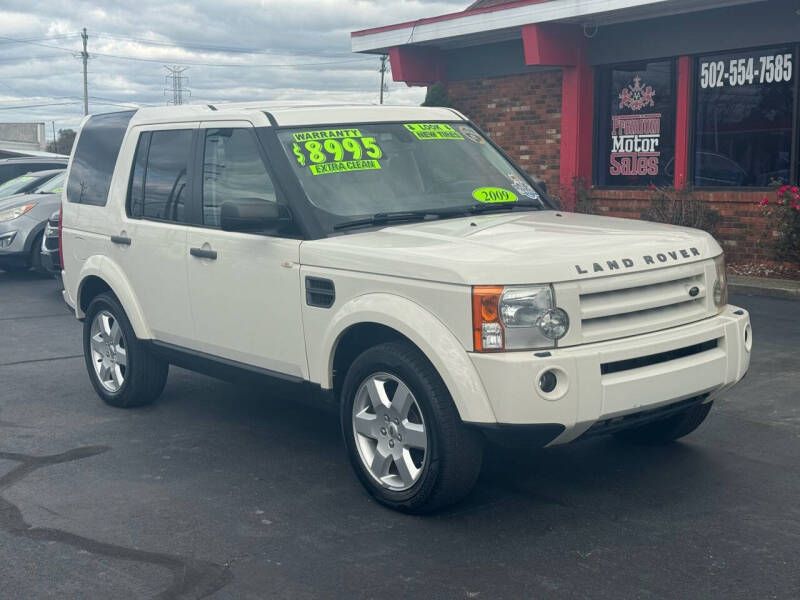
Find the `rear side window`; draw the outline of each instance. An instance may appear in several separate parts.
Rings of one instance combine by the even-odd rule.
[[[67,187],[67,198],[69,202],[99,206],[105,206],[113,172],[122,142],[129,123],[136,111],[126,111],[93,116],[83,126],[75,149]]]
[[[130,216],[183,223],[188,222],[189,172],[192,146],[193,130],[183,129],[181,130],[166,130],[142,133],[138,142],[131,183],[130,196]]]

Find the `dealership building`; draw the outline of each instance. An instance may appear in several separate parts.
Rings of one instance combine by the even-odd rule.
[[[451,105],[467,114],[530,173],[546,181],[549,191],[562,197],[568,205],[574,198],[574,181],[591,184],[590,194],[596,211],[613,216],[640,217],[654,195],[651,186],[693,187],[695,195],[721,213],[717,233],[731,261],[743,263],[768,260],[769,248],[761,242],[771,235],[758,204],[773,179],[797,185],[800,139],[797,66],[800,48],[800,0],[480,0],[463,11],[351,33],[353,51],[389,55],[393,79],[414,86],[445,85]]]

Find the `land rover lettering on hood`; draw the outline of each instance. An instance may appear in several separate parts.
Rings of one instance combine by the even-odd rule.
[[[725,264],[720,245],[705,231],[561,211],[538,180],[533,179],[461,113],[446,108],[367,106],[274,108],[255,102],[236,105],[155,107],[85,118],[70,160],[59,222],[65,298],[83,324],[83,347],[88,378],[100,398],[114,407],[133,408],[155,402],[165,389],[170,364],[262,386],[287,385],[317,403],[333,403],[339,411],[342,436],[355,476],[376,500],[401,512],[426,512],[451,504],[468,494],[479,473],[486,440],[532,447],[556,446],[610,433],[630,443],[665,443],[688,435],[704,421],[715,401],[746,374],[754,341],[747,311],[728,304]],[[8,235],[27,215],[7,220]]]

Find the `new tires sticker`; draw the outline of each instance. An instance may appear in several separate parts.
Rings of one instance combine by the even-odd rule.
[[[418,140],[464,140],[463,136],[450,125],[442,123],[411,123],[403,126],[414,135]]]
[[[496,187],[483,187],[473,191],[472,195],[475,200],[482,203],[509,203],[518,201],[517,195],[508,190]]]

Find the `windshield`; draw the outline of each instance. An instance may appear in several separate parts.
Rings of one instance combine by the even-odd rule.
[[[18,193],[35,181],[36,177],[32,175],[23,175],[6,182],[0,185],[0,198],[4,198]]]
[[[538,194],[520,171],[507,160],[474,128],[462,123],[381,123],[287,129],[279,131],[279,138],[311,203],[329,216],[334,223],[358,217],[405,211],[443,213],[496,204],[542,207]]]
[[[65,180],[65,172],[63,172],[50,179],[43,184],[36,188],[36,193],[45,194],[50,194],[61,193],[62,191]]]

